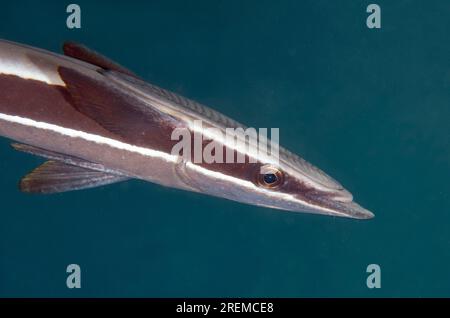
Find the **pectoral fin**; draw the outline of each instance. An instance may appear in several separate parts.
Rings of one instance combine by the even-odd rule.
[[[21,191],[29,193],[40,193],[44,194],[57,193],[91,188],[110,184],[126,180],[127,177],[110,174],[104,172],[92,170],[76,166],[65,164],[65,162],[49,160],[21,179],[19,187]]]
[[[17,143],[10,144],[15,150],[34,155],[50,160],[55,161],[59,161],[68,165],[76,166],[90,170],[98,171],[115,175],[120,175],[120,173],[116,171],[112,171],[104,166],[100,164],[92,162],[87,161],[76,157],[51,151],[33,146],[25,144]]]
[[[170,137],[175,126],[179,124],[179,120],[175,119],[169,115],[161,112],[136,96],[133,92],[123,89],[111,81],[96,79],[71,68],[59,67],[58,71],[62,80],[65,82],[67,90],[70,95],[72,105],[79,112],[95,121],[104,128],[127,141],[139,146],[150,146],[155,149],[166,151],[170,151],[173,145]]]
[[[17,143],[13,143],[12,146],[16,150],[45,158],[49,160],[35,169],[20,180],[20,190],[24,192],[35,193],[56,193],[91,188],[127,180],[130,178],[117,172],[109,170],[101,164],[89,162],[79,158],[58,153],[29,145]]]

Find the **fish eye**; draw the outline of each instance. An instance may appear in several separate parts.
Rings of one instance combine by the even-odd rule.
[[[283,180],[283,173],[278,169],[274,167],[270,166],[264,166],[260,168],[258,180],[259,185],[260,185],[267,188],[274,188],[282,184]]]
[[[263,179],[266,184],[272,184],[276,182],[277,180],[277,178],[276,174],[270,173],[268,173],[263,175]]]

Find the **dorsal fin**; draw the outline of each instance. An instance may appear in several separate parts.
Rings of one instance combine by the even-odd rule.
[[[83,45],[73,42],[65,42],[63,45],[63,50],[65,55],[100,67],[107,70],[112,70],[135,77],[137,77],[134,73],[119,64],[100,54],[95,51],[90,49]]]
[[[19,187],[21,191],[31,193],[40,193],[44,194],[57,193],[78,190],[91,188],[105,185],[126,180],[126,177],[109,174],[63,163],[64,162],[49,160],[38,167],[21,179]]]

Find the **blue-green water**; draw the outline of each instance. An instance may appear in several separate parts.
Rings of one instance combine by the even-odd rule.
[[[354,194],[356,201],[376,213],[376,219],[365,221],[275,211],[135,181],[91,190],[47,196],[32,196],[19,193],[16,184],[21,176],[43,160],[12,151],[6,138],[0,141],[0,184],[2,204],[0,210],[0,296],[143,296],[147,297],[196,296],[279,296],[300,297],[329,296],[450,296],[450,53],[450,1],[376,1],[381,7],[382,29],[367,29],[366,22],[368,1],[120,1],[78,1],[82,10],[82,29],[73,31],[66,28],[66,4],[54,1],[25,1],[2,2],[0,9],[0,37],[55,51],[68,39],[84,43],[125,65],[149,81],[197,100],[253,127],[280,127],[280,143],[298,153],[336,178]],[[81,265],[81,289],[67,289],[66,284],[66,266],[72,263]],[[367,289],[366,266],[373,263],[381,266],[381,289]]]

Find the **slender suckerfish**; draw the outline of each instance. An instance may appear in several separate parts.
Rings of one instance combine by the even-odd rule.
[[[276,165],[265,156],[258,156],[253,162],[235,163],[197,163],[181,154],[172,154],[172,148],[178,141],[171,138],[174,129],[183,128],[198,134],[207,134],[206,128],[215,128],[223,132],[227,128],[245,127],[235,121],[205,106],[143,81],[130,71],[84,46],[70,42],[63,44],[64,56],[21,44],[0,40],[0,135],[16,141],[12,146],[17,150],[42,157],[48,160],[21,179],[20,186],[21,191],[32,193],[53,193],[90,188],[131,179],[139,179],[175,188],[203,193],[249,204],[285,210],[364,219],[371,218],[373,214],[354,202],[351,194],[336,181],[314,166],[283,148],[279,147],[279,159]],[[255,152],[247,153],[250,149],[217,139],[227,150],[253,157]],[[193,122],[200,120],[204,123],[201,129]],[[209,134],[206,139],[215,138]]]

